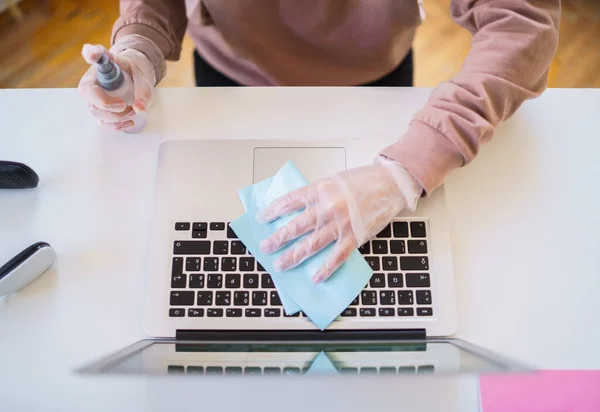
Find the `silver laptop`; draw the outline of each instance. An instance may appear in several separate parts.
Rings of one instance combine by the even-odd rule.
[[[310,183],[342,170],[372,163],[378,150],[391,142],[359,140],[346,140],[302,142],[245,140],[221,141],[171,141],[163,143],[159,152],[156,194],[156,211],[146,272],[148,282],[144,324],[145,333],[153,337],[184,337],[188,339],[202,339],[213,332],[259,331],[284,333],[319,331],[302,313],[290,317],[285,312],[270,276],[249,253],[227,224],[245,212],[236,191],[273,175],[288,161],[293,161]],[[373,240],[360,247],[360,251],[373,269],[374,275],[364,290],[328,329],[328,333],[356,331],[390,333],[396,336],[419,338],[448,336],[456,332],[457,314],[444,189],[440,187],[431,198],[421,198],[416,213],[400,215]]]
[[[160,375],[300,375],[318,373],[361,375],[419,375],[433,373],[474,373],[522,370],[521,366],[462,341],[444,338],[455,332],[457,324],[456,303],[444,191],[441,187],[429,198],[421,199],[416,213],[402,213],[373,240],[359,248],[373,269],[373,276],[362,292],[325,331],[320,331],[302,313],[290,317],[284,311],[270,276],[248,252],[227,223],[244,213],[237,190],[273,175],[289,160],[312,182],[343,170],[372,162],[377,150],[390,142],[357,140],[304,142],[241,140],[236,141],[168,141],[159,150],[155,213],[146,270],[147,280],[144,330],[152,339],[142,341],[79,370],[89,373]]]

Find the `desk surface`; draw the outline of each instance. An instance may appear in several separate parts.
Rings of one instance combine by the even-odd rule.
[[[136,136],[106,132],[97,127],[75,90],[0,90],[0,158],[28,163],[41,176],[40,186],[34,191],[0,191],[0,262],[4,262],[32,242],[43,240],[51,243],[58,253],[57,265],[19,294],[0,299],[0,391],[16,396],[35,384],[68,393],[68,385],[56,385],[75,381],[71,369],[142,338],[141,319],[144,250],[149,229],[157,150],[162,141],[170,139],[258,138],[267,139],[308,139],[376,136],[391,139],[401,135],[413,114],[427,101],[429,89],[316,88],[227,88],[219,89],[159,89],[145,132]],[[539,99],[526,103],[510,121],[503,125],[473,164],[454,173],[446,183],[459,307],[459,337],[540,368],[600,368],[600,298],[600,177],[598,117],[600,113],[600,90],[549,90]]]

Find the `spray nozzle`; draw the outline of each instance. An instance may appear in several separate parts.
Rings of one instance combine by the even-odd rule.
[[[97,65],[97,70],[96,75],[98,82],[103,89],[111,91],[116,90],[124,83],[124,76],[119,66],[115,62],[111,61],[107,53],[103,53],[96,63]]]

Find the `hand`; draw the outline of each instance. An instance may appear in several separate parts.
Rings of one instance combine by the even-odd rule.
[[[88,106],[93,116],[97,118],[102,126],[112,130],[123,131],[133,126],[132,116],[147,110],[156,80],[155,68],[145,54],[135,49],[140,43],[149,42],[153,44],[149,47],[158,48],[151,41],[141,36],[134,35],[121,38],[108,52],[110,59],[118,64],[122,70],[127,72],[132,78],[134,90],[134,102],[125,102],[121,98],[109,95],[97,82],[95,64],[106,50],[103,46],[86,44],[82,47],[82,55],[88,64],[92,65],[81,79],[78,88],[79,92],[88,102]],[[140,49],[149,49],[148,44],[142,44]]]
[[[313,282],[318,283],[328,278],[337,270],[356,248],[375,236],[397,215],[406,207],[413,210],[423,190],[421,186],[402,165],[386,158],[379,157],[375,164],[345,171],[292,192],[274,201],[257,215],[258,222],[268,222],[302,209],[305,210],[262,242],[260,246],[262,253],[273,253],[288,243],[302,236],[295,244],[275,260],[274,265],[276,271],[285,271],[298,265],[330,244],[335,242],[335,246],[323,265],[313,276]]]

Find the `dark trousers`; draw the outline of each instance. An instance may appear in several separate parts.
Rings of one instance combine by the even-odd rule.
[[[239,86],[241,85],[219,72],[209,64],[199,55],[197,51],[194,51],[194,62],[196,85],[198,87],[224,87]],[[413,86],[413,61],[412,50],[410,50],[406,57],[397,68],[385,76],[377,80],[367,84],[361,86],[395,87],[409,87]]]

